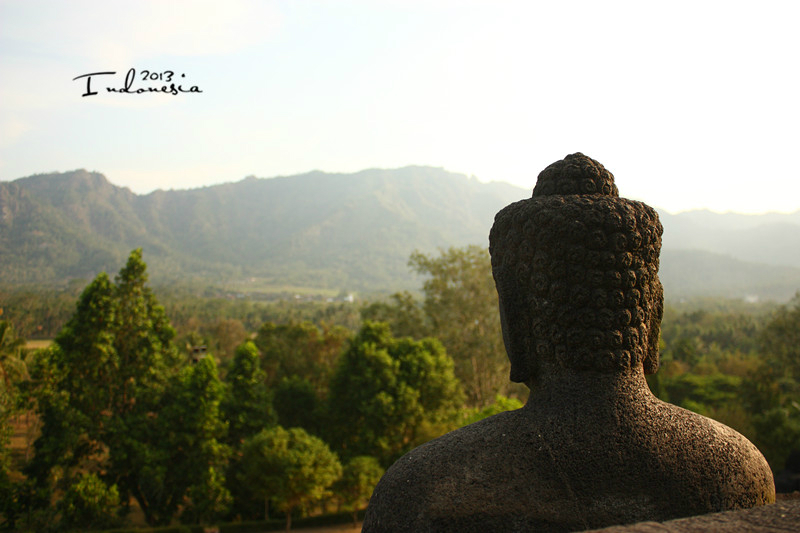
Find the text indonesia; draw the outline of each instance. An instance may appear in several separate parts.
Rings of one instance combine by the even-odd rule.
[[[137,78],[135,68],[130,68],[125,77],[124,86],[118,88],[110,87],[105,87],[107,92],[131,94],[156,93],[162,93],[176,95],[180,93],[203,93],[196,84],[187,88],[179,84],[177,85],[172,81],[175,76],[174,71],[166,70],[160,72],[145,70],[141,70],[140,77],[142,82],[160,82],[164,85],[149,86],[134,88],[134,83]],[[92,89],[92,77],[96,77],[110,75],[115,75],[117,71],[103,71],[84,74],[73,78],[73,81],[85,78],[86,82],[85,92],[81,96],[83,97],[97,95],[97,91]],[[185,74],[180,74],[180,78],[185,78]]]

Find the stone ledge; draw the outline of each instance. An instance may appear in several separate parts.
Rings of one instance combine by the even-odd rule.
[[[608,533],[680,533],[725,532],[763,533],[770,532],[800,532],[800,493],[796,492],[790,495],[779,495],[779,499],[775,504],[757,507],[749,509],[716,513],[673,520],[665,522],[645,522],[624,526],[615,526],[590,531]]]

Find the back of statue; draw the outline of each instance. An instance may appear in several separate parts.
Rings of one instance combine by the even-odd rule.
[[[511,381],[526,383],[532,392],[524,408],[497,415],[442,436],[406,454],[389,469],[374,491],[363,527],[364,532],[403,531],[574,531],[642,521],[662,520],[771,503],[776,499],[772,474],[761,453],[739,433],[712,420],[658,400],[651,393],[643,376],[658,369],[658,341],[664,294],[657,276],[662,228],[655,210],[642,203],[620,198],[612,176],[602,165],[582,154],[572,154],[541,172],[531,199],[513,203],[498,213],[489,237],[492,264],[499,300],[503,336],[511,365]]]

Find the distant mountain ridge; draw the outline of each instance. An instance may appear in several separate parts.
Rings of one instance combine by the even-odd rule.
[[[372,169],[350,174],[330,174],[317,171],[290,177],[248,178],[238,182],[187,190],[156,191],[143,196],[112,184],[101,174],[82,170],[33,176],[0,183],[0,284],[53,284],[73,278],[89,279],[101,271],[116,272],[132,248],[143,247],[154,284],[196,279],[218,284],[253,277],[272,284],[361,291],[390,291],[419,288],[420,282],[407,268],[409,253],[470,244],[486,245],[495,213],[505,205],[530,196],[530,190],[502,183],[486,183],[439,168],[414,166],[390,170]],[[714,295],[787,299],[800,287],[800,211],[791,215],[720,215],[708,212],[660,213],[665,230],[661,275],[668,296]]]
[[[666,250],[701,250],[730,256],[743,261],[762,262],[770,265],[800,267],[800,211],[789,214],[770,213],[759,215],[747,215],[732,213],[719,214],[704,210],[695,210],[674,215],[659,211],[659,215],[665,230],[662,247]]]
[[[276,282],[326,288],[339,287],[357,290],[412,287],[412,279],[406,264],[412,250],[434,251],[439,247],[485,244],[495,211],[521,197],[522,190],[506,184],[484,184],[461,175],[430,167],[409,167],[393,170],[368,170],[353,174],[328,174],[320,172],[269,179],[248,178],[240,182],[188,190],[154,192],[139,196],[109,183],[101,174],[80,171],[34,176],[0,184],[0,283],[45,283],[72,277],[90,277],[100,270],[115,271],[131,248],[143,246],[155,282],[185,278],[220,280],[236,277],[259,277]]]

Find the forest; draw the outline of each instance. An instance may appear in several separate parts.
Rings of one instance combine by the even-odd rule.
[[[448,431],[524,403],[528,389],[510,382],[488,252],[478,246],[411,254],[408,267],[424,280],[419,293],[399,292],[387,298],[349,301],[333,298],[292,297],[260,300],[185,286],[151,288],[141,249],[134,250],[116,277],[102,273],[87,285],[78,282],[51,292],[6,289],[0,292],[0,528],[23,531],[64,531],[178,524],[204,525],[280,518],[287,530],[298,517],[346,512],[356,518],[384,470],[405,452]],[[741,300],[667,301],[661,332],[661,369],[647,380],[657,397],[732,426],[758,446],[779,478],[800,454],[800,292],[788,305],[747,303]]]

